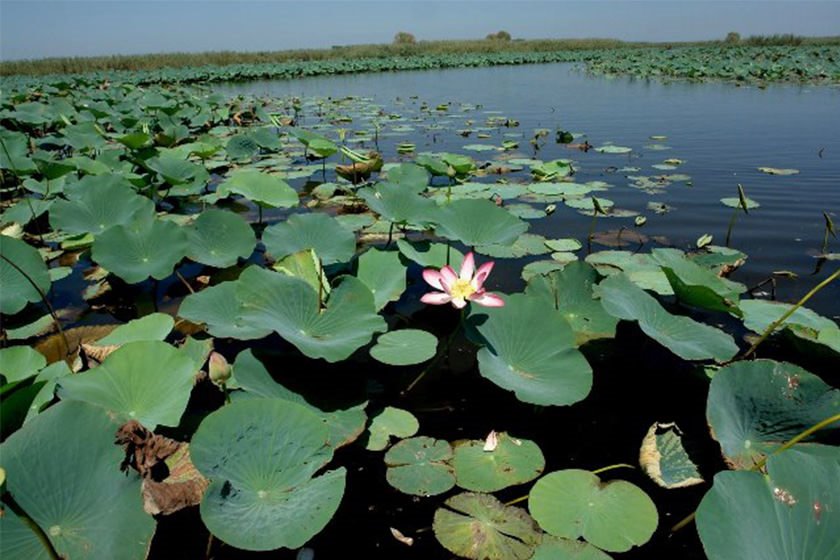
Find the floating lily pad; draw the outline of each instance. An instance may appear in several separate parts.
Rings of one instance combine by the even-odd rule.
[[[187,296],[182,302],[178,312],[180,316],[196,323],[204,323],[209,333],[213,336],[221,338],[235,338],[241,340],[259,339],[268,335],[272,329],[254,326],[242,319],[243,303],[237,297],[237,282],[224,282],[215,286],[208,287],[201,291]]]
[[[586,257],[585,261],[595,267],[600,274],[608,276],[623,272],[635,284],[644,289],[653,291],[660,295],[673,295],[674,293],[667,277],[657,262],[648,254],[635,254],[629,251],[601,251],[590,254]],[[632,238],[634,231],[624,231],[622,235]]]
[[[688,360],[703,360],[712,359],[723,361],[730,359],[738,352],[738,348],[731,336],[721,330],[695,321],[689,317],[671,315],[651,296],[632,282],[623,273],[606,278],[599,284],[597,292],[606,311],[615,317],[625,320],[638,321],[641,329],[652,339],[682,358]]]
[[[401,184],[381,183],[375,188],[363,188],[358,191],[358,196],[363,199],[371,210],[389,221],[397,223],[424,224],[428,222],[436,208],[435,202],[421,195],[415,190]]]
[[[51,282],[47,268],[38,251],[23,241],[4,235],[0,235],[0,283],[2,287],[0,291],[0,311],[4,314],[13,314],[19,312],[30,302],[36,302],[41,300],[41,294],[46,294],[50,287]]]
[[[152,431],[159,425],[177,426],[186,407],[196,372],[193,362],[189,357],[168,344],[157,341],[141,341],[126,344],[109,355],[100,366],[80,374],[62,378],[59,383],[59,394],[63,399],[81,401],[100,406],[126,421],[132,419],[137,420]]]
[[[450,263],[461,262],[465,255],[457,249],[446,244],[440,243],[433,243],[426,241],[409,242],[404,239],[397,240],[397,245],[401,253],[408,259],[424,267],[431,267],[440,269]]]
[[[785,168],[759,167],[758,170],[760,172],[772,175],[776,175],[787,176],[799,174],[799,170],[795,169]]]
[[[464,243],[469,246],[474,246],[491,244],[510,245],[522,234],[528,229],[528,224],[512,215],[488,200],[457,200],[441,208],[434,217],[437,223],[436,232],[441,236]]]
[[[596,148],[597,152],[608,154],[626,154],[631,152],[632,148],[613,145],[606,145]]]
[[[797,434],[822,420],[840,413],[840,390],[831,388],[818,377],[796,365],[768,360],[739,361],[720,369],[712,380],[708,397],[706,414],[712,433],[721,445],[724,457],[731,466],[742,469],[748,468]],[[815,434],[817,439],[821,439],[840,429],[840,421]]]
[[[325,527],[337,509],[344,492],[346,471],[343,467],[312,478],[314,474],[332,458],[332,449],[326,445],[328,431],[321,418],[303,406],[289,401],[269,399],[255,399],[230,404],[207,416],[193,437],[190,449],[193,463],[200,472],[211,481],[200,507],[202,520],[212,534],[224,542],[243,550],[266,551],[281,548],[299,548]]]
[[[382,335],[378,338],[376,343],[370,350],[371,356],[378,361],[390,365],[402,366],[423,363],[436,355],[438,340],[434,335],[422,330],[410,329],[395,330]]]
[[[791,449],[767,459],[767,475],[757,472],[739,472],[725,471],[715,475],[714,484],[697,509],[696,524],[705,552],[711,560],[724,560],[736,557],[745,560],[821,560],[836,557],[838,545],[837,536],[840,532],[840,495],[836,490],[840,474],[840,454],[837,447],[822,447],[818,450]]]
[[[78,402],[61,402],[34,418],[6,440],[0,448],[0,454],[6,474],[6,488],[25,512],[42,528],[58,553],[67,558],[93,559],[104,558],[144,558],[155,530],[155,520],[143,511],[140,495],[140,479],[134,474],[124,475],[118,467],[125,454],[113,442],[118,425],[104,409]],[[0,547],[4,557],[17,558],[12,552],[15,540],[7,540],[5,520]]]
[[[586,542],[574,539],[568,539],[546,535],[536,549],[534,555],[530,560],[610,560],[611,557],[596,547]]]
[[[560,252],[572,252],[580,250],[582,247],[581,243],[576,239],[572,238],[565,238],[561,239],[549,239],[545,240],[545,244],[551,251]]]
[[[539,255],[548,253],[550,250],[546,245],[544,236],[526,233],[521,235],[510,245],[500,245],[496,244],[488,245],[480,245],[475,248],[476,252],[492,257],[499,258],[519,258],[530,255]]]
[[[449,462],[454,454],[448,442],[424,436],[419,436],[403,440],[392,447],[386,454],[384,459],[387,466],[386,477],[389,484],[400,491],[409,494],[427,497],[443,493],[455,486],[455,475]]]
[[[527,560],[533,556],[535,547],[540,541],[541,535],[533,519],[522,509],[505,505],[493,496],[488,494],[462,493],[447,500],[444,505],[435,512],[433,528],[436,538],[446,549],[460,557],[476,560]]]
[[[687,487],[703,483],[704,481],[682,445],[682,433],[675,423],[662,423],[656,422],[651,426],[642,442],[640,451],[639,462],[646,474],[660,486],[670,489]]]
[[[529,498],[529,511],[544,530],[552,535],[572,539],[582,538],[605,551],[624,552],[647,542],[652,536],[658,524],[658,513],[655,505],[645,492],[629,482],[618,480],[603,483],[594,473],[584,470],[570,469],[550,473],[542,477],[532,488]]]
[[[534,441],[517,439],[503,432],[496,435],[496,447],[491,450],[485,450],[485,440],[472,440],[456,443],[452,465],[455,471],[457,485],[467,490],[490,493],[533,480],[541,474],[545,465],[545,459],[538,445]]]
[[[419,429],[419,423],[415,416],[408,411],[398,408],[389,406],[373,417],[369,429],[369,437],[366,449],[370,451],[380,451],[385,449],[388,445],[391,437],[407,438],[416,434]]]
[[[333,218],[327,214],[317,213],[295,214],[289,217],[287,221],[278,223],[267,228],[263,234],[263,242],[271,255],[279,259],[306,249],[314,249],[316,253],[322,260],[323,265],[349,261],[355,253],[355,235],[343,227]]]
[[[721,198],[720,201],[723,205],[732,208],[742,208],[745,204],[747,210],[750,210],[761,207],[759,203],[749,198],[745,197],[742,205],[741,199],[737,197],[728,197],[726,198]]]
[[[582,400],[589,393],[592,383],[592,370],[585,358],[576,348],[574,334],[562,312],[555,309],[547,308],[542,298],[520,294],[507,296],[504,308],[473,309],[469,320],[484,340],[485,345],[477,354],[480,374],[505,389],[513,391],[520,401],[541,405],[568,405]]]
[[[210,266],[222,268],[234,265],[239,258],[246,258],[251,255],[256,244],[256,237],[250,226],[238,215],[227,211],[215,209],[208,209],[201,213],[194,223],[186,230],[189,243],[187,255],[191,260]]]

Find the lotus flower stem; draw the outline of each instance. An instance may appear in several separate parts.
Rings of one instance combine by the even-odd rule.
[[[6,492],[3,497],[3,501],[15,514],[19,519],[33,531],[38,539],[46,550],[48,555],[51,560],[61,560],[62,558],[57,552],[43,529],[19,506],[10,493]]]
[[[465,313],[463,308],[461,310],[459,323],[446,340],[434,358],[400,394],[401,396],[405,396],[439,363],[444,356],[448,354],[449,349],[452,343],[464,324],[465,318]]]
[[[624,463],[615,464],[606,466],[592,471],[591,472],[596,475],[607,471],[622,468],[626,468],[635,469],[636,467],[632,465]]]
[[[734,210],[731,218],[728,225],[725,241],[725,245],[727,248],[730,247],[730,243],[731,233],[738,218],[739,212],[740,207],[736,207]]]
[[[49,301],[45,293],[26,272],[10,259],[4,255],[0,254],[0,257],[23,276],[37,292],[45,305],[57,328],[64,346],[65,357],[69,355],[70,351],[70,346],[55,310]]]
[[[813,288],[792,307],[778,319],[769,325],[761,335],[740,359],[744,359],[753,354],[758,347],[763,342],[796,311],[801,307],[812,297],[818,292],[833,281],[840,277],[840,267],[835,272],[828,277]]]

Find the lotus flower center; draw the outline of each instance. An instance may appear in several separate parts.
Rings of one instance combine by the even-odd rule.
[[[457,279],[452,285],[449,292],[451,297],[454,299],[467,299],[476,292],[469,280]]]

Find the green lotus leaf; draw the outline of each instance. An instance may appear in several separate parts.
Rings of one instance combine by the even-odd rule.
[[[549,239],[545,240],[545,244],[551,251],[560,252],[572,252],[580,250],[582,248],[582,244],[577,239],[571,238],[564,238],[560,239]]]
[[[800,339],[825,346],[831,349],[835,352],[840,353],[840,327],[833,321],[819,315],[806,307],[800,307],[790,315],[777,330],[789,332]],[[744,315],[744,323],[747,328],[758,333],[762,333],[771,325],[791,309],[792,305],[778,302],[755,300],[746,300],[739,303],[740,308]]]
[[[568,539],[546,535],[536,549],[534,555],[530,560],[611,560],[610,556],[596,547],[586,542],[574,539]]]
[[[637,286],[625,274],[618,274],[607,278],[598,285],[597,293],[605,310],[610,314],[620,319],[638,322],[640,327],[650,338],[669,349],[673,353],[686,360],[704,360],[713,359],[721,362],[730,359],[738,352],[738,348],[731,336],[721,330],[695,321],[689,317],[671,315],[653,297]]]
[[[243,340],[259,339],[269,335],[272,329],[255,327],[242,319],[243,304],[237,297],[237,282],[224,282],[186,297],[181,304],[178,312],[181,317],[196,323],[202,323],[206,325],[208,331],[212,336],[220,338],[232,338]]]
[[[426,170],[433,176],[445,176],[449,175],[450,169],[448,165],[441,159],[428,154],[418,154],[414,161],[418,165],[422,167]]]
[[[170,221],[157,220],[152,216],[143,216],[130,224],[113,226],[97,236],[93,244],[92,253],[93,259],[104,268],[131,284],[139,283],[151,277],[160,280],[167,278],[185,255],[188,247],[187,237],[182,228]]]
[[[29,196],[21,199],[13,205],[4,210],[0,218],[0,223],[4,224],[11,223],[16,223],[22,225],[26,225],[33,220],[37,219],[51,208],[56,200],[45,200]]]
[[[196,370],[192,361],[188,356],[168,344],[158,341],[139,341],[126,344],[113,352],[99,366],[85,372],[61,379],[59,383],[59,394],[62,399],[87,402],[101,407],[118,416],[124,421],[135,419],[152,431],[159,425],[177,426],[189,400]]]
[[[593,202],[593,197],[588,198],[574,198],[565,200],[566,205],[572,208],[584,211],[590,215],[595,211],[595,202]],[[601,209],[608,211],[614,206],[614,202],[608,199],[602,198],[596,198],[597,202]]]
[[[197,179],[205,179],[209,178],[206,170],[203,166],[171,154],[164,154],[150,159],[145,163],[149,168],[157,173],[170,185],[181,185],[189,183]]]
[[[307,146],[311,152],[315,153],[319,158],[326,158],[338,151],[338,146],[330,140],[323,138],[314,138],[308,142]]]
[[[742,314],[738,307],[740,294],[746,291],[746,287],[742,285],[720,277],[714,272],[688,259],[682,251],[675,249],[654,249],[651,254],[654,259],[660,264],[677,298],[686,304],[714,311],[729,312],[738,315]]]
[[[275,224],[265,229],[262,239],[268,253],[277,259],[282,258],[305,249],[313,249],[320,258],[325,266],[332,264],[349,261],[355,253],[355,235],[343,227],[333,218],[327,214],[317,213],[291,215],[286,221]]]
[[[95,342],[96,346],[124,345],[131,342],[142,341],[163,341],[174,327],[174,321],[172,317],[163,313],[154,313],[129,322],[114,329],[111,333]]]
[[[0,445],[0,462],[6,472],[6,487],[19,505],[44,531],[57,552],[65,558],[130,560],[145,558],[155,527],[155,520],[143,511],[140,495],[140,479],[132,473],[124,474],[117,468],[124,457],[124,451],[113,443],[118,424],[101,408],[78,402],[60,402],[34,418]],[[3,537],[0,541],[0,549],[4,558],[20,558],[13,552],[20,541],[5,532],[7,522],[3,520]]]
[[[543,218],[547,215],[546,211],[532,206],[530,204],[520,203],[506,204],[504,208],[510,213],[516,217],[530,220]]]
[[[635,254],[629,251],[615,251],[604,251],[592,253],[586,257],[585,261],[594,267],[601,275],[608,276],[624,272],[633,283],[646,290],[650,290],[662,296],[675,295],[667,277],[658,263],[648,254]]]
[[[368,343],[375,332],[385,331],[385,322],[376,312],[372,293],[361,281],[353,277],[345,277],[339,286],[333,289],[325,310],[321,311],[318,294],[303,280],[251,266],[241,275],[237,285],[237,295],[243,306],[241,318],[244,325],[259,329],[271,329],[295,346],[308,357],[325,359],[331,362],[344,360],[360,347]]]
[[[238,134],[231,137],[226,144],[225,149],[229,157],[234,160],[241,160],[250,159],[259,153],[259,145],[255,139],[248,134]]]
[[[457,249],[446,244],[440,243],[433,243],[426,241],[409,242],[403,239],[398,239],[397,245],[402,255],[408,259],[424,267],[442,268],[451,262],[463,262],[464,254]]]
[[[411,190],[419,193],[426,189],[429,183],[430,175],[426,169],[418,165],[407,163],[403,163],[388,170],[387,177],[388,182],[400,185],[404,190]]]
[[[593,287],[597,282],[599,274],[589,265],[578,260],[566,265],[562,270],[554,271],[544,275],[535,276],[529,280],[525,293],[542,298],[563,314],[574,332],[576,344],[579,346],[591,340],[602,338],[614,338],[618,320],[606,311],[600,301],[593,298]]]
[[[281,548],[299,548],[325,527],[337,509],[344,492],[346,472],[344,468],[330,471],[313,478],[314,474],[332,459],[332,449],[326,445],[328,431],[320,417],[302,405],[285,400],[255,399],[229,404],[206,417],[193,437],[190,448],[191,458],[196,468],[211,481],[200,506],[202,520],[212,534],[227,544],[244,550],[265,551]]]
[[[38,170],[35,164],[29,157],[29,141],[26,135],[20,132],[10,131],[4,128],[0,128],[0,141],[5,148],[0,150],[0,169],[5,169],[17,174],[26,175],[37,172]]]
[[[704,482],[697,469],[682,445],[682,431],[673,423],[662,423],[656,422],[651,427],[643,440],[640,451],[639,462],[646,474],[660,486],[670,489],[692,486]]]
[[[323,418],[328,428],[327,444],[335,449],[353,442],[363,433],[367,418],[364,410],[366,403],[348,409],[325,412],[307,402],[301,395],[290,390],[275,381],[262,363],[253,354],[249,348],[239,353],[233,366],[233,380],[228,386],[243,389],[242,393],[238,392],[234,393],[234,398],[260,398],[283,399],[303,405]]]
[[[573,171],[571,164],[568,160],[557,159],[557,160],[536,164],[531,166],[531,173],[538,179],[548,181],[561,178],[570,175]]]
[[[46,549],[38,539],[34,531],[28,526],[9,508],[4,508],[3,514],[0,518],[0,553],[5,558],[24,558],[34,560],[50,560]]]
[[[840,450],[836,447],[820,447],[806,450],[796,447],[768,458],[766,475],[758,472],[726,471],[716,474],[713,486],[701,501],[696,517],[697,529],[706,554],[710,560],[737,558],[746,560],[821,560],[837,557],[839,544],[837,537],[840,532],[840,494],[836,491],[840,473]]]
[[[545,531],[554,536],[572,539],[583,538],[594,546],[610,552],[624,552],[647,542],[652,536],[658,524],[658,513],[655,505],[645,492],[629,482],[617,480],[604,483],[592,472],[576,469],[569,469],[550,473],[542,477],[533,487],[529,496],[529,509],[533,517]]]
[[[130,132],[132,133],[124,134],[116,139],[119,143],[133,150],[138,150],[151,144],[152,138],[150,135],[143,132]]]
[[[538,445],[533,441],[515,438],[504,432],[496,434],[495,435],[495,448],[485,450],[485,440],[471,440],[456,442],[452,462],[456,477],[456,484],[460,487],[471,491],[492,493],[513,486],[526,483],[542,474],[545,464],[545,459]]]
[[[298,205],[298,193],[279,177],[253,169],[241,169],[235,171],[222,183],[217,188],[216,194],[223,197],[233,194],[238,194],[255,203],[272,208],[290,208]]]
[[[407,438],[416,434],[419,429],[419,423],[415,416],[406,410],[389,406],[373,417],[368,430],[369,436],[366,449],[370,451],[382,451],[388,446],[392,436],[399,438]]]
[[[720,202],[724,205],[731,208],[742,208],[741,198],[737,197],[729,197],[725,198],[721,198]],[[744,200],[746,204],[746,209],[749,210],[760,207],[759,203],[749,198],[745,197]]]
[[[374,248],[370,248],[359,257],[357,277],[370,289],[374,296],[375,306],[378,311],[390,302],[399,300],[406,287],[406,266],[401,263],[399,251],[385,251]]]
[[[582,197],[597,189],[588,186],[569,182],[537,182],[528,185],[528,191],[544,197]]]
[[[494,244],[499,245],[512,245],[518,237],[528,229],[528,224],[512,215],[489,200],[456,200],[438,210],[433,219],[437,223],[436,230],[437,234],[452,240],[459,241],[468,246],[473,246]]]
[[[389,365],[402,366],[422,363],[434,357],[437,351],[438,340],[434,335],[422,330],[410,329],[395,330],[382,335],[378,338],[376,343],[370,350],[371,356],[378,361]]]
[[[788,176],[798,174],[800,170],[788,168],[758,167],[760,168],[757,168],[760,172],[772,175]]]
[[[748,468],[791,438],[813,425],[840,412],[840,390],[830,387],[818,377],[796,365],[768,360],[739,361],[720,369],[712,379],[708,397],[706,415],[713,434],[720,444],[724,457],[730,465],[741,469]],[[840,429],[840,420],[815,434],[816,439],[821,439]]]
[[[526,233],[521,235],[510,245],[480,245],[475,248],[476,252],[495,258],[520,258],[525,256],[546,254],[550,252],[545,243],[545,238],[539,235]]]
[[[477,354],[480,374],[505,389],[513,391],[520,401],[541,405],[570,405],[587,397],[592,385],[592,370],[585,358],[576,348],[574,334],[562,312],[547,306],[542,298],[518,294],[507,296],[504,307],[471,310],[470,321],[486,344]]]
[[[386,477],[388,483],[403,493],[426,497],[444,493],[455,485],[455,475],[449,462],[453,453],[452,448],[448,442],[425,436],[418,436],[398,442],[386,453],[384,459],[387,466]]]
[[[49,291],[51,282],[47,267],[38,251],[23,241],[4,235],[0,235],[0,286],[0,313],[12,315],[20,311],[29,303],[41,301],[42,295]]]
[[[532,518],[521,508],[506,506],[491,494],[463,493],[450,498],[435,513],[433,527],[436,538],[447,550],[461,557],[477,560],[528,560],[534,553],[535,548],[541,540],[541,534]]]
[[[251,255],[256,244],[256,237],[249,224],[236,214],[227,211],[216,209],[208,209],[201,213],[192,225],[186,230],[189,243],[187,255],[191,260],[210,266],[222,268],[234,265],[239,258],[246,258]]]
[[[39,352],[28,346],[14,346],[6,348],[0,349],[0,373],[5,379],[5,383],[10,383],[22,380],[34,375],[47,365],[46,357]]]
[[[608,154],[626,154],[632,151],[632,149],[628,147],[617,146],[613,145],[606,145],[596,148],[597,152]]]
[[[380,183],[374,188],[368,187],[359,190],[357,194],[365,201],[370,209],[391,222],[398,223],[425,225],[431,218],[436,209],[435,202],[419,194],[410,188],[394,183]]]
[[[321,264],[321,260],[313,249],[306,249],[292,254],[275,262],[272,268],[277,271],[290,276],[299,278],[305,281],[316,291],[320,293],[324,297],[328,297],[331,290],[331,287]]]
[[[83,122],[76,124],[72,124],[64,127],[61,131],[66,144],[76,150],[85,151],[94,151],[102,148],[108,143],[103,135],[100,127],[96,123],[90,122]]]

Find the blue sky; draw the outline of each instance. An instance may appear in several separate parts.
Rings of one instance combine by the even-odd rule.
[[[419,39],[478,38],[501,28],[520,38],[608,37],[629,40],[675,41],[720,38],[733,29],[745,36],[753,34],[792,33],[806,35],[840,34],[840,0],[741,1],[687,0],[655,1],[629,0],[545,0],[380,1],[254,0],[0,0],[0,58],[7,60],[53,56],[78,56],[185,51],[229,50],[247,51],[323,47],[338,44],[378,43],[389,42],[398,30],[410,31]]]

